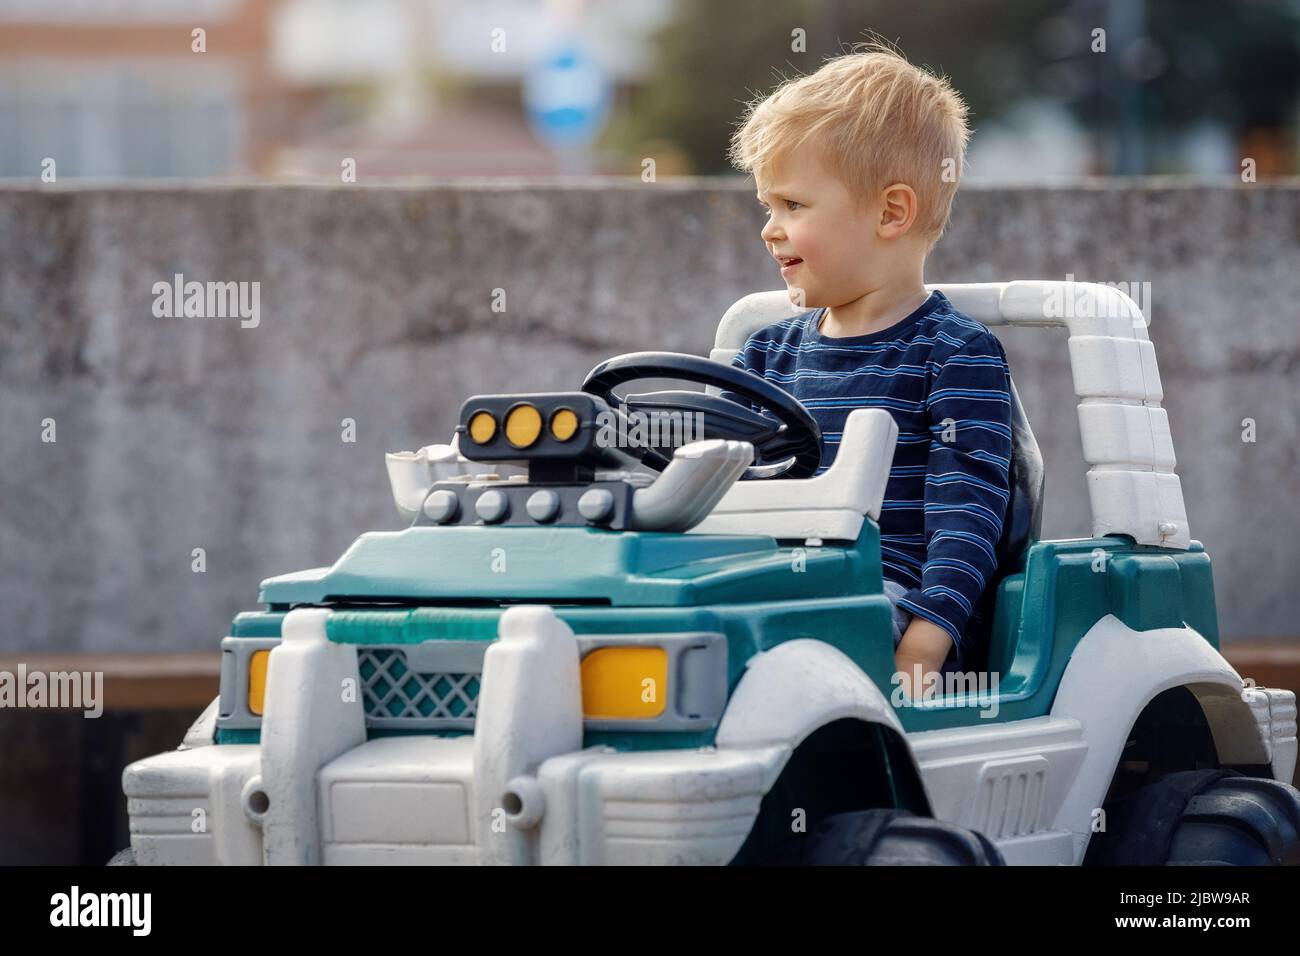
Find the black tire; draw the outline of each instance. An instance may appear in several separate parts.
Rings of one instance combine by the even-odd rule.
[[[1171,774],[1105,806],[1107,832],[1093,835],[1085,860],[1085,865],[1244,866],[1300,866],[1300,790],[1277,780],[1245,776],[1235,771],[1199,770]]]
[[[765,862],[771,864],[815,866],[827,865],[850,866],[1002,866],[1006,863],[995,845],[983,835],[956,825],[896,809],[874,809],[837,814],[824,819],[807,836],[790,841]]]
[[[108,861],[107,866],[135,866],[137,865],[133,849],[128,847],[119,851]]]

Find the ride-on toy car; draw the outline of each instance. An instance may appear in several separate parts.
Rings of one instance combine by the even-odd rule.
[[[1295,694],[1251,686],[1221,657],[1209,555],[1189,534],[1153,346],[1138,306],[1115,289],[1083,283],[1019,282],[940,286],[957,308],[988,325],[1066,327],[1091,504],[1092,537],[1040,541],[1043,463],[1013,387],[1012,489],[994,578],[973,618],[989,656],[908,700],[894,683],[891,608],[882,586],[877,520],[898,430],[888,411],[862,408],[849,415],[834,465],[815,478],[821,440],[810,414],[784,390],[726,364],[752,331],[792,313],[785,291],[747,295],[724,315],[710,360],[655,352],[617,357],[596,367],[578,392],[474,396],[463,405],[454,442],[387,456],[391,488],[406,530],[364,533],[333,565],[264,580],[257,610],[238,614],[222,644],[221,691],[177,748],[124,769],[132,845],[117,862],[257,864],[442,863],[579,864],[778,862],[945,863],[1300,863],[1300,795],[1290,786],[1297,755]],[[707,391],[617,392],[645,378],[690,380]],[[721,396],[730,391],[768,414]]]

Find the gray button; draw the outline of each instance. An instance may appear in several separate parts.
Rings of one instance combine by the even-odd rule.
[[[614,496],[608,489],[600,488],[593,488],[583,493],[578,502],[578,509],[580,514],[589,521],[594,523],[606,520],[612,515],[614,508]]]
[[[423,506],[424,512],[429,519],[438,523],[447,523],[455,518],[459,510],[459,501],[455,492],[443,488],[432,492],[426,499]]]
[[[530,517],[540,523],[552,521],[559,511],[561,502],[558,494],[551,490],[538,490],[527,499],[526,509]]]
[[[475,507],[476,512],[481,519],[488,523],[496,523],[505,519],[509,512],[509,500],[503,492],[498,490],[489,490],[480,495],[476,502]]]

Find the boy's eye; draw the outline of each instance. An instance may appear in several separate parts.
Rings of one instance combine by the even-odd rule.
[[[802,207],[803,204],[796,201],[790,200],[786,200],[786,205],[789,210],[794,211],[795,207]]]

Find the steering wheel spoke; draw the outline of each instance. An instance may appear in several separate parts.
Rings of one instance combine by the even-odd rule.
[[[783,389],[750,372],[697,356],[664,352],[638,352],[612,358],[594,368],[583,383],[582,390],[602,398],[619,415],[633,421],[666,423],[670,432],[676,427],[676,440],[660,441],[662,428],[651,427],[641,441],[629,441],[622,450],[658,471],[666,468],[674,448],[693,440],[714,438],[749,442],[755,448],[755,462],[746,470],[745,478],[783,477],[794,478],[811,477],[821,460],[821,435],[815,419],[799,401]],[[664,391],[619,397],[614,391],[618,386],[647,379],[672,379],[715,387],[736,395],[770,415],[722,397],[694,391]]]

